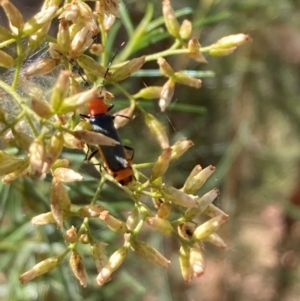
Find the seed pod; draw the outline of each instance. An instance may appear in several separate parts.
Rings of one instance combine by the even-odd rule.
[[[134,95],[133,96],[134,99],[142,98],[145,99],[154,99],[159,98],[161,93],[162,87],[158,86],[152,86],[141,89],[140,91]]]
[[[160,218],[167,219],[171,211],[171,207],[172,208],[170,204],[168,203],[162,202],[164,203],[161,203],[158,209],[156,216]]]
[[[126,225],[128,229],[132,231],[132,229],[133,231],[138,224],[139,222],[139,212],[137,207],[135,206],[133,210],[129,216],[128,217],[126,221]]]
[[[182,84],[187,85],[191,87],[197,88],[197,89],[201,87],[202,83],[202,81],[201,80],[190,76],[183,72],[176,72],[174,75],[174,80],[179,83]]]
[[[179,224],[177,228],[178,232],[179,235],[183,238],[189,241],[192,239],[192,236],[196,228],[196,227],[195,223],[188,222],[184,222],[180,224]]]
[[[193,38],[189,40],[188,44],[188,48],[190,52],[189,51],[189,56],[198,62],[205,63],[207,63],[207,61],[201,52],[201,46],[197,39],[195,38]]]
[[[175,88],[175,82],[172,80],[174,79],[169,79],[163,86],[160,95],[159,103],[158,103],[160,108],[162,112],[164,112],[170,103],[174,94]]]
[[[184,19],[180,27],[179,34],[182,40],[183,39],[188,39],[190,36],[192,32],[192,24],[189,20],[185,19]]]
[[[197,207],[197,201],[198,197],[191,195],[185,193],[173,187],[164,185],[161,188],[161,192],[165,199],[168,201],[181,206],[189,208],[196,207]]]
[[[8,54],[1,50],[0,51],[0,66],[6,68],[11,68],[14,64],[14,59]]]
[[[152,263],[160,265],[166,268],[169,268],[171,264],[170,260],[169,260],[163,256],[160,252],[143,241],[138,240],[136,241],[131,241],[132,248],[140,255]]]
[[[110,279],[111,275],[114,271],[118,269],[118,267],[122,264],[128,253],[128,247],[123,246],[123,247],[119,249],[112,254],[108,260],[108,261],[99,273],[96,279],[99,286],[100,285],[101,286]]]
[[[212,174],[215,170],[215,167],[211,165],[210,165],[191,178],[189,177],[186,181],[183,188],[183,191],[190,194],[193,193],[194,193],[203,186],[203,185],[206,181]]]
[[[176,38],[179,38],[180,36],[179,34],[180,26],[177,19],[174,11],[173,8],[172,8],[169,0],[164,0],[162,4],[163,15],[165,23],[166,26],[169,33]]]
[[[70,258],[70,266],[75,276],[79,281],[81,285],[81,286],[85,287],[87,286],[87,282],[86,273],[83,260],[79,253],[75,252],[73,252]]]
[[[169,147],[169,142],[167,134],[164,127],[152,114],[146,113],[144,114],[146,124],[150,130],[151,132],[158,142],[162,149],[165,149]]]
[[[29,270],[20,276],[19,279],[21,283],[25,283],[37,277],[50,271],[56,267],[58,265],[59,261],[57,257],[50,257],[40,262],[33,267]]]
[[[8,20],[9,20],[11,29],[14,34],[18,34],[19,30],[23,28],[24,22],[23,17],[21,13],[18,9],[14,4],[7,0],[1,0],[0,3],[4,10]]]
[[[190,248],[188,247],[181,246],[179,252],[179,259],[181,271],[183,278],[187,283],[191,282],[193,275],[193,270],[190,263]]]
[[[42,10],[35,15],[24,24],[23,31],[24,34],[29,35],[34,33],[40,29],[41,29],[43,25],[53,19],[58,8],[58,6],[54,5],[52,5]]]
[[[185,153],[188,149],[194,145],[194,143],[190,140],[182,139],[178,141],[172,146],[171,147],[172,149],[172,153],[171,160],[175,160],[177,159]]]
[[[115,71],[106,81],[106,83],[117,82],[121,81],[127,78],[133,73],[140,69],[144,64],[145,62],[146,56],[142,56],[137,58],[136,58],[129,61],[124,65]]]
[[[91,244],[91,251],[97,270],[99,274],[102,269],[103,269],[106,264],[107,264],[108,260],[107,254],[105,248],[107,245],[106,243],[102,242],[97,242],[99,243]]]
[[[31,219],[31,223],[34,225],[43,225],[51,223],[55,223],[56,222],[51,211],[50,212],[44,213],[36,216]]]
[[[50,58],[45,58],[47,59],[42,59],[35,63],[29,66],[24,75],[26,76],[24,77],[37,76],[46,74],[50,72],[55,68],[57,67],[60,62],[61,61],[56,59]]]
[[[128,227],[127,229],[126,223],[118,219],[117,219],[111,215],[109,213],[107,210],[105,210],[100,213],[99,218],[104,221],[109,228],[113,231],[121,233],[125,233],[128,232]]]
[[[192,247],[190,251],[190,264],[191,266],[195,277],[199,277],[204,273],[205,267],[205,260],[203,255],[200,249],[195,247]]]
[[[164,149],[162,153],[159,157],[157,161],[155,163],[152,170],[150,180],[152,182],[156,179],[164,175],[168,168],[171,160],[172,150],[169,146],[168,148]]]
[[[147,224],[153,228],[154,229],[162,233],[169,233],[173,232],[173,228],[171,224],[168,220],[158,217],[147,217],[146,220]]]
[[[224,223],[228,221],[229,217],[229,216],[225,214],[223,215],[222,215],[212,218],[206,222],[197,227],[193,235],[193,239],[197,241],[205,239],[207,237],[218,230],[220,226]]]
[[[52,164],[52,169],[55,170],[57,168],[62,167],[69,168],[71,165],[70,161],[67,159],[57,159],[53,165]]]
[[[173,69],[164,58],[159,58],[157,62],[159,66],[159,71],[160,69],[161,74],[167,77],[172,77],[174,75],[174,71]]]
[[[211,217],[215,217],[220,215],[224,215],[226,213],[224,212],[220,209],[214,205],[212,204],[211,204],[206,208],[207,209],[203,212],[207,215]]]

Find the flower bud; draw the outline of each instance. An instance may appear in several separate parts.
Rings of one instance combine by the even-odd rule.
[[[57,59],[60,60],[66,57],[63,55],[65,54],[61,53],[61,49],[59,47],[56,43],[49,42],[48,44],[49,46],[48,51],[50,55],[53,59]]]
[[[51,21],[48,21],[37,31],[33,34],[29,36],[28,45],[30,49],[34,49],[40,46],[46,37],[49,30],[50,29]]]
[[[59,181],[64,182],[69,182],[82,181],[83,179],[83,177],[78,173],[71,169],[62,167],[57,167],[53,172],[53,174]]]
[[[179,224],[177,228],[178,232],[179,235],[183,238],[189,241],[192,239],[192,236],[196,228],[196,225],[193,223],[189,222],[185,222],[180,224]]]
[[[135,106],[133,103],[131,106],[123,109],[119,111],[114,114],[114,125],[116,129],[118,129],[126,125],[131,118],[132,118],[135,107]]]
[[[103,242],[99,242],[91,245],[91,250],[92,256],[94,260],[98,273],[103,269],[106,264],[107,264],[108,260],[107,254],[105,248],[107,245],[107,244]]]
[[[190,194],[194,193],[203,186],[203,185],[206,181],[212,174],[215,170],[215,167],[211,165],[201,171],[193,177],[192,178],[188,178],[185,183],[183,189],[183,191]]]
[[[87,4],[83,2],[79,2],[77,3],[80,15],[84,18],[90,18],[92,14],[92,11],[88,4]]]
[[[159,58],[157,62],[158,62],[160,73],[161,71],[161,74],[167,77],[172,77],[174,75],[174,71],[173,69],[164,58]]]
[[[166,26],[169,33],[176,38],[177,38],[181,37],[179,35],[180,26],[177,19],[174,11],[173,8],[172,8],[169,0],[164,0],[162,4],[163,15],[165,23]]]
[[[243,33],[239,34],[226,36],[217,41],[218,42],[214,44],[215,48],[219,48],[228,49],[239,46],[251,40],[251,37],[248,35],[242,34]]]
[[[201,240],[205,239],[211,234],[217,231],[222,224],[228,221],[229,217],[228,215],[225,214],[212,218],[206,222],[197,227],[193,235],[193,239],[199,241],[197,240]]]
[[[83,149],[84,145],[84,142],[74,137],[72,134],[68,133],[65,133],[63,134],[64,138],[64,146],[71,149]]]
[[[36,216],[31,219],[31,223],[36,226],[37,225],[43,225],[51,223],[55,223],[56,222],[51,211],[50,212],[44,213]]]
[[[12,35],[10,31],[4,27],[0,26],[0,41],[5,41],[10,39],[11,37],[12,39]]]
[[[121,233],[126,233],[128,230],[126,223],[118,219],[117,219],[111,215],[109,213],[107,210],[105,210],[100,213],[99,218],[104,221],[109,228],[113,231]]]
[[[128,247],[123,246],[123,247],[114,252],[108,260],[108,261],[99,273],[96,279],[99,286],[100,285],[101,286],[110,279],[111,275],[114,271],[118,269],[118,267],[122,264],[128,253]]]
[[[75,243],[77,240],[77,230],[74,226],[70,226],[72,227],[66,231],[63,236],[65,241],[69,243]]]
[[[77,94],[64,99],[63,103],[61,105],[57,110],[57,114],[62,114],[70,112],[75,110],[84,104],[98,97],[100,89],[100,87],[96,87]]]
[[[179,83],[182,84],[187,85],[191,87],[200,88],[202,84],[202,82],[201,80],[190,76],[183,72],[176,72],[174,75],[174,80]]]
[[[164,112],[170,103],[174,94],[175,88],[175,82],[172,80],[174,79],[169,79],[163,86],[160,95],[159,103],[158,103],[160,108],[162,112]]]
[[[23,166],[24,162],[24,160],[28,160],[26,158],[24,159],[18,159],[11,155],[6,153],[5,152],[0,150],[0,163],[1,161],[0,168],[0,176],[2,176],[13,172],[22,166]]]
[[[54,257],[50,257],[40,262],[33,267],[29,270],[20,276],[19,279],[21,283],[25,283],[37,277],[50,271],[55,268],[58,264],[59,262],[58,258]]]
[[[173,228],[171,224],[168,220],[158,217],[147,217],[146,220],[147,224],[153,228],[153,229],[158,231],[162,233],[171,233],[173,230]]]
[[[215,217],[220,215],[224,215],[225,213],[220,209],[214,205],[212,204],[211,204],[205,209],[204,213],[207,215],[211,217]]]
[[[164,149],[162,153],[157,160],[154,165],[151,174],[150,181],[153,181],[158,178],[162,176],[167,170],[168,169],[171,158],[172,153],[172,149],[169,147],[165,149]]]
[[[182,139],[178,141],[172,146],[171,147],[172,149],[172,153],[171,160],[175,160],[177,159],[185,153],[188,149],[194,145],[194,143],[190,140]]]
[[[163,185],[161,189],[161,192],[165,199],[168,201],[181,206],[189,208],[197,207],[197,201],[198,197],[191,195],[185,193],[173,187],[169,186]]]
[[[169,147],[169,142],[167,134],[164,127],[152,114],[147,113],[144,115],[146,124],[150,130],[153,136],[155,137],[162,149],[165,149]]]
[[[43,169],[42,171],[43,173],[47,173],[50,169],[61,153],[63,148],[64,143],[63,134],[60,132],[52,136],[47,146],[46,145],[46,149],[44,157]]]
[[[188,48],[190,52],[189,51],[189,56],[198,62],[207,63],[207,61],[201,52],[201,46],[197,39],[195,38],[193,38],[189,40],[188,44]]]
[[[104,67],[99,63],[92,58],[92,57],[82,54],[77,60],[79,66],[83,68],[85,72],[89,72],[88,73],[98,77],[104,77],[106,73],[107,69]]]
[[[7,68],[11,68],[14,64],[14,60],[10,55],[5,52],[1,50],[0,51],[0,66],[9,69]]]
[[[186,214],[185,212],[185,217],[187,220],[191,220],[203,213],[206,208],[219,196],[220,192],[218,189],[213,189],[200,198],[199,197],[198,203],[198,207],[196,208],[191,208],[187,209]]]
[[[145,99],[154,99],[159,98],[161,93],[162,87],[158,86],[151,86],[144,88],[139,91],[139,92],[134,95],[133,96],[134,99],[142,98]]]
[[[190,36],[192,32],[192,24],[189,20],[185,19],[184,19],[180,27],[179,34],[182,40],[183,39],[188,39]]]
[[[187,283],[191,282],[193,275],[193,270],[190,263],[190,248],[188,247],[181,246],[179,252],[179,259],[181,271],[183,278]]]
[[[127,78],[133,73],[140,69],[144,64],[145,62],[146,56],[142,56],[137,58],[136,58],[129,61],[124,65],[115,71],[106,81],[106,83],[117,82],[121,81]]]
[[[42,140],[37,138],[31,144],[29,148],[29,152],[30,162],[32,169],[32,170],[36,176],[40,176],[42,174],[42,170],[44,161],[45,148],[44,144]]]
[[[70,38],[69,27],[69,23],[65,18],[61,18],[63,19],[60,19],[60,24],[58,29],[57,38],[57,44],[60,50],[65,54],[68,52],[70,45],[71,41]]]
[[[133,210],[129,216],[128,217],[126,221],[126,225],[128,229],[132,231],[132,229],[133,231],[138,224],[139,222],[139,212],[137,207],[135,206]]]
[[[79,216],[84,217],[97,217],[105,210],[103,206],[97,205],[87,205],[78,210],[78,212]]]
[[[26,171],[27,168],[28,170],[29,164],[29,158],[27,157],[25,157],[22,161],[23,164],[21,165],[17,168],[11,173],[6,174],[2,179],[2,182],[6,184],[8,184],[15,180],[16,179]]]
[[[84,233],[85,234],[81,234],[78,239],[78,241],[82,243],[83,244],[90,244],[90,240],[88,234]]]
[[[200,249],[195,247],[192,247],[190,250],[190,264],[191,266],[195,277],[199,277],[204,273],[205,267],[205,260],[203,255]]]
[[[14,34],[18,34],[19,30],[23,28],[24,22],[23,17],[21,13],[18,9],[14,4],[7,0],[1,0],[0,3],[1,7],[2,6],[9,21],[11,29]]]
[[[104,49],[102,45],[100,44],[92,44],[90,48],[90,52],[95,55],[100,56],[104,51]]]
[[[218,247],[222,248],[226,248],[227,247],[226,244],[222,238],[216,233],[214,233],[210,234],[208,237],[207,236],[205,240],[217,246]]]
[[[163,256],[160,252],[149,245],[146,242],[137,240],[138,241],[131,241],[132,248],[140,255],[152,263],[160,265],[166,268],[169,268],[171,264],[170,260],[169,260]]]
[[[104,17],[103,25],[106,32],[108,32],[111,28],[114,23],[115,23],[116,17],[113,15],[112,14],[108,15],[105,14]]]
[[[77,252],[73,252],[70,258],[70,266],[75,276],[79,281],[81,285],[81,286],[85,287],[87,286],[87,282],[86,273],[83,260],[81,256]]]
[[[69,50],[69,56],[72,60],[77,58],[84,53],[84,51],[90,47],[93,42],[93,37],[92,39],[93,33],[87,27],[83,27],[81,30],[76,33],[71,43]]]
[[[64,99],[69,87],[69,79],[72,73],[68,70],[62,70],[59,75],[52,91],[50,102],[51,105],[54,111],[56,111],[62,106]]]
[[[34,97],[33,97],[31,101],[31,109],[37,114],[41,117],[46,119],[50,118],[53,114],[52,110],[50,106],[47,102],[41,100]]]
[[[118,141],[111,138],[100,133],[91,131],[83,130],[79,130],[77,131],[73,131],[72,133],[74,136],[75,137],[81,140],[87,144],[98,145],[115,146],[121,144]]]
[[[53,19],[58,8],[58,6],[54,5],[52,5],[42,10],[35,15],[24,24],[23,31],[24,34],[29,35],[34,33],[40,29],[41,29],[43,25]]]
[[[164,203],[161,203],[159,207],[156,215],[157,217],[165,219],[168,218],[169,215],[171,211],[171,205],[168,203],[162,202]]]
[[[233,47],[229,48],[224,48],[226,49],[218,48],[214,48],[208,51],[208,53],[212,56],[226,56],[231,54],[235,51],[237,47]]]
[[[44,58],[46,59],[42,59],[35,63],[29,66],[24,75],[26,76],[24,77],[37,76],[46,74],[50,72],[55,68],[57,67],[60,62],[61,61],[56,59],[50,58]]]
[[[69,168],[71,165],[70,161],[67,159],[57,159],[53,165],[52,164],[52,169],[55,170],[57,168],[62,167]]]

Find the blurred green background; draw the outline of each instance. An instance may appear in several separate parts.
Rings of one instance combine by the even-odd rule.
[[[21,179],[8,186],[1,185],[0,198],[0,300],[20,301],[27,300],[133,300],[154,301],[158,300],[221,301],[299,301],[300,289],[299,253],[300,249],[300,168],[299,135],[300,123],[299,88],[300,38],[299,1],[286,0],[262,1],[255,0],[191,1],[172,0],[173,9],[192,8],[186,17],[196,25],[193,34],[204,47],[224,36],[239,33],[251,34],[253,41],[238,48],[232,55],[225,57],[206,57],[209,64],[201,64],[176,57],[169,57],[168,61],[175,70],[213,70],[216,75],[212,78],[203,78],[203,87],[199,90],[177,85],[173,102],[164,114],[160,112],[155,102],[143,104],[167,127],[172,143],[183,136],[194,141],[195,146],[170,168],[165,177],[165,182],[180,187],[192,168],[198,163],[204,167],[210,164],[217,166],[217,171],[201,190],[201,194],[217,186],[221,191],[221,195],[215,204],[230,215],[230,222],[219,232],[229,246],[224,251],[210,245],[205,246],[207,264],[205,274],[190,284],[185,284],[181,276],[178,261],[178,242],[170,237],[163,237],[146,229],[142,233],[145,240],[162,251],[172,262],[171,268],[167,271],[131,254],[127,260],[113,276],[113,281],[100,288],[94,282],[96,271],[90,257],[84,257],[89,277],[88,288],[82,289],[70,270],[67,261],[55,270],[26,285],[19,284],[18,279],[20,274],[34,264],[38,257],[45,258],[45,254],[55,254],[65,248],[61,233],[52,225],[44,227],[34,227],[30,225],[30,217],[48,210],[49,179],[39,180]],[[141,117],[138,113],[136,118],[121,130],[121,134],[135,149],[135,163],[154,160],[160,152],[160,148],[149,135]],[[102,201],[116,216],[124,217],[133,205],[121,191],[110,185],[102,195]],[[88,203],[95,190],[97,179],[88,171],[89,175],[81,185],[70,184],[72,202],[80,204]],[[99,239],[113,244],[108,247],[109,254],[121,244],[121,240],[95,223],[94,230]],[[138,23],[143,16],[147,1],[128,1],[125,4],[134,22]],[[143,85],[161,85],[165,79],[146,77],[135,79],[123,87],[133,92]],[[74,153],[67,156],[74,162],[73,167],[81,172],[87,171],[81,166],[84,156]],[[171,41],[165,39],[148,47],[148,52],[157,52],[169,46]],[[22,11],[33,14],[34,2],[22,1]],[[125,39],[121,29],[114,42],[117,48]],[[152,1],[155,6],[155,17],[161,15],[161,1]],[[80,220],[73,219],[70,224],[79,225]],[[125,105],[120,94],[120,106]],[[145,67],[157,68],[155,63]],[[89,252],[82,246],[82,253]]]

